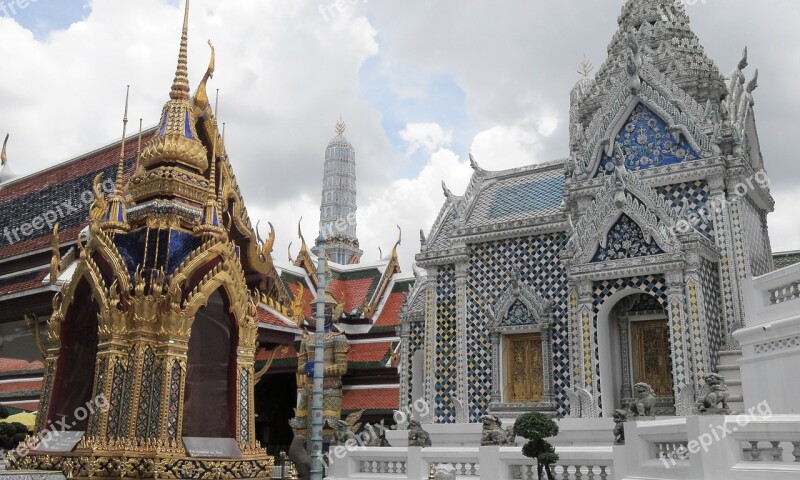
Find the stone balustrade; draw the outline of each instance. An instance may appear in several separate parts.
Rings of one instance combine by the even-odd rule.
[[[626,443],[622,445],[577,444],[555,445],[560,460],[553,468],[556,479],[563,480],[607,480],[631,478],[643,478],[669,480],[715,480],[721,478],[728,480],[800,479],[800,415],[762,415],[754,413],[735,416],[702,416],[665,418],[649,421],[629,422],[625,424]],[[426,480],[432,467],[442,464],[454,466],[458,480],[533,480],[537,478],[537,462],[522,455],[520,447],[473,446],[435,447],[430,448],[410,447],[363,447],[351,449],[343,458],[335,459],[328,471],[327,480]],[[463,426],[451,425],[453,433]],[[578,438],[576,429],[569,438]]]

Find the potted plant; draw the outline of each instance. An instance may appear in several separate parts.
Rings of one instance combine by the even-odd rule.
[[[546,471],[548,480],[554,480],[554,475],[550,465],[557,463],[559,459],[554,447],[545,439],[556,436],[559,431],[558,425],[548,416],[544,414],[536,412],[521,415],[515,422],[514,429],[517,434],[529,440],[522,448],[522,453],[527,457],[537,459],[537,471],[539,480],[543,480],[543,472]]]

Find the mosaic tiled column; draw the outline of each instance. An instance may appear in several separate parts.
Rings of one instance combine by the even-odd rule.
[[[467,390],[468,381],[469,377],[467,351],[467,307],[466,303],[467,291],[467,274],[468,262],[462,262],[455,265],[456,299],[456,318],[457,326],[456,335],[457,341],[456,346],[457,362],[457,381],[456,398],[457,408],[456,423],[469,423],[469,402]]]
[[[600,381],[595,374],[598,368],[597,361],[593,352],[594,339],[596,334],[596,328],[593,321],[594,314],[592,305],[593,301],[592,294],[593,287],[591,281],[579,281],[578,286],[578,300],[576,320],[576,330],[578,338],[576,352],[576,357],[580,363],[580,372],[574,383],[576,388],[584,388],[594,394],[600,390],[594,384]]]
[[[543,377],[543,402],[549,404],[553,404],[555,399],[553,388],[552,352],[553,350],[552,346],[553,328],[554,324],[549,321],[544,321],[541,325],[542,363]]]
[[[742,325],[742,306],[738,278],[741,278],[741,270],[744,266],[744,251],[742,243],[741,230],[742,226],[737,206],[732,203],[725,193],[725,185],[722,176],[716,176],[709,179],[709,183],[712,189],[712,195],[718,208],[714,210],[716,241],[721,253],[719,268],[724,314],[725,318],[724,327],[725,348],[736,350],[738,343],[731,334]]]
[[[400,385],[400,397],[399,406],[401,412],[410,412],[410,384],[411,380],[410,337],[410,320],[401,313],[400,323],[396,330],[400,340],[400,362],[399,367]],[[406,425],[400,425],[401,428]]]
[[[176,342],[165,350],[160,357],[163,363],[165,378],[161,388],[161,410],[159,430],[159,437],[164,438],[169,442],[179,443],[182,436],[183,422],[183,406],[187,368],[188,341]]]
[[[104,339],[102,334],[98,346],[95,368],[95,381],[93,399],[104,398],[109,406],[107,412],[96,411],[89,419],[87,436],[105,440],[112,440],[127,435],[127,425],[129,416],[131,397],[131,392],[124,389],[132,383],[131,377],[135,375],[135,369],[131,363],[129,357],[130,350],[129,342],[118,336],[113,334]]]
[[[711,363],[710,355],[711,351],[708,340],[707,322],[708,318],[704,309],[705,302],[703,298],[703,291],[700,287],[701,281],[699,274],[693,273],[686,276],[685,294],[688,301],[688,325],[690,330],[692,343],[690,348],[693,360],[694,392],[696,398],[701,395],[701,389],[705,382],[704,377],[708,370]]]
[[[692,375],[693,371],[692,364],[687,352],[691,345],[691,339],[686,319],[686,301],[684,293],[684,277],[682,273],[674,272],[667,275],[667,308],[669,321],[670,341],[672,360],[673,390],[676,401],[676,414],[680,416],[690,415],[692,411],[680,411],[687,406],[680,405],[677,400],[687,385],[692,384]]]
[[[422,417],[423,423],[433,423],[435,416],[433,404],[436,392],[436,384],[435,372],[437,367],[436,362],[436,345],[437,311],[436,307],[437,299],[437,289],[438,267],[427,267],[428,275],[425,287],[426,296],[427,312],[424,339],[426,354],[425,366],[424,370],[425,374],[424,384],[425,388],[424,397],[429,404],[428,415]]]
[[[626,404],[633,396],[632,392],[631,379],[630,348],[629,329],[630,323],[628,317],[620,317],[619,322],[619,330],[620,352],[622,369],[621,404]]]

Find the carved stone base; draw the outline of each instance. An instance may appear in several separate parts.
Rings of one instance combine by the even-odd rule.
[[[500,417],[514,417],[531,412],[540,412],[555,417],[557,413],[557,407],[555,402],[516,403],[503,403],[491,402],[489,408],[489,412],[493,415]]]
[[[168,456],[158,454],[148,457],[119,454],[108,455],[88,453],[84,456],[80,451],[68,454],[30,455],[17,459],[9,459],[8,470],[32,470],[61,471],[66,478],[107,479],[190,479],[197,480],[212,479],[217,480],[271,478],[275,459],[266,455],[247,456],[240,459],[208,459]]]

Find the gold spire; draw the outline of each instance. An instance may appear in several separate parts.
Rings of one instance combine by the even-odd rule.
[[[219,233],[223,231],[219,216],[220,206],[216,189],[216,161],[218,138],[219,139],[217,117],[216,112],[218,111],[219,99],[219,89],[217,89],[214,110],[214,126],[213,131],[214,137],[212,143],[212,151],[209,172],[208,197],[206,203],[204,215],[204,223],[201,229],[209,233]]]
[[[7,145],[9,138],[10,134],[7,133],[7,134],[3,143],[2,150],[0,153],[0,167],[4,167],[7,163]]]
[[[345,123],[343,121],[341,116],[340,114],[340,118],[336,125],[336,130],[337,134],[342,135],[343,135],[347,127]]]
[[[130,89],[130,85],[127,85],[126,90],[126,95],[124,113],[121,145],[120,158],[117,170],[116,185],[116,195],[121,195],[123,187],[124,168],[126,140],[126,132],[128,120],[129,95]]]
[[[188,81],[188,62],[187,58],[188,46],[188,25],[190,6],[190,0],[186,0],[185,5],[184,19],[182,33],[178,62],[175,76],[170,94],[170,98],[174,100],[189,100],[189,95],[190,89]]]

